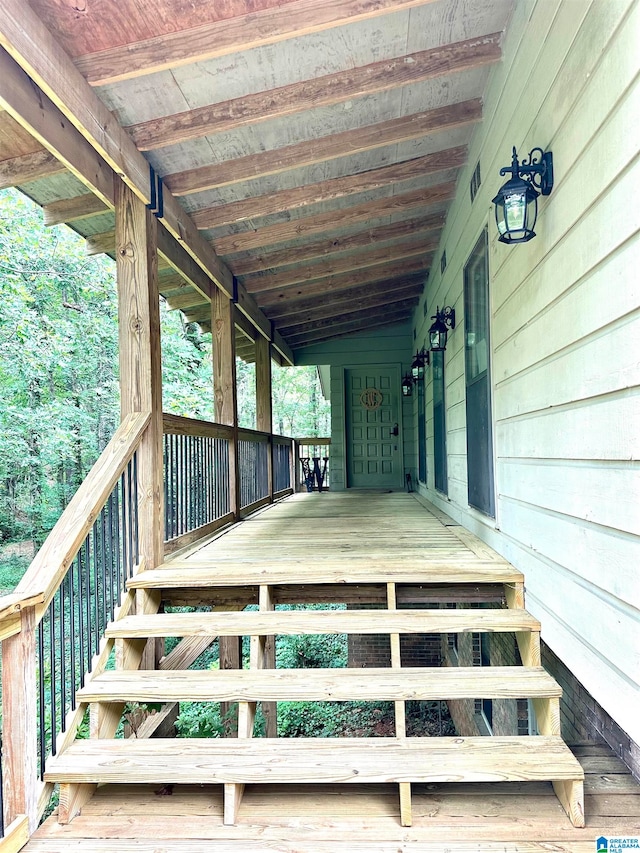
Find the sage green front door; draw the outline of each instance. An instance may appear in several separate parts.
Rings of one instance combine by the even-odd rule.
[[[374,369],[345,369],[347,461],[347,486],[353,488],[403,488],[403,476],[401,434],[399,414],[399,398],[400,382],[399,367],[381,366]]]

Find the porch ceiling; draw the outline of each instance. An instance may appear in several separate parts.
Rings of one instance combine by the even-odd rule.
[[[500,43],[514,0],[224,0],[100,0],[70,4],[59,0],[28,0],[32,8],[190,216],[200,232],[292,349],[367,328],[408,319],[425,282],[474,127],[482,115],[482,97],[491,65],[500,60]],[[89,251],[114,252],[114,213],[77,178],[64,170],[8,112],[0,112],[0,186],[17,185],[43,206],[47,223],[67,222],[89,239]],[[204,295],[167,268],[160,274],[160,288],[170,305],[207,329],[211,311]],[[245,355],[252,356],[245,328]]]

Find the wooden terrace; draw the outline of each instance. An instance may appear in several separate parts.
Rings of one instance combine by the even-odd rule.
[[[141,638],[180,636],[183,642],[154,669],[99,671],[78,693],[78,701],[90,704],[103,719],[122,713],[122,702],[166,702],[160,717],[179,700],[238,702],[237,732],[227,739],[96,739],[75,741],[48,763],[44,779],[61,783],[59,810],[38,829],[24,849],[29,853],[56,853],[64,851],[315,851],[422,851],[566,851],[592,853],[596,836],[636,832],[640,815],[640,787],[605,746],[587,745],[568,750],[557,733],[559,686],[539,665],[539,623],[523,609],[523,575],[471,534],[409,493],[345,493],[295,494],[181,550],[160,567],[137,574],[127,585],[156,600],[160,610],[175,604],[199,606],[196,612],[153,612],[119,617],[106,628],[107,641],[120,643],[125,659]],[[540,736],[465,738],[405,738],[405,700],[476,697],[530,697],[536,709]],[[277,739],[273,702],[346,700],[395,701],[396,735],[389,738]],[[518,667],[403,668],[398,638],[404,633],[447,633],[516,631],[525,665]],[[388,668],[274,670],[274,634],[343,633],[389,635],[391,656]],[[182,668],[216,638],[220,638],[221,670]],[[347,610],[281,610],[278,603],[346,602]],[[238,636],[252,636],[250,669],[240,669]],[[267,721],[267,737],[252,737],[256,703],[261,702]],[[581,825],[583,775],[586,827]]]

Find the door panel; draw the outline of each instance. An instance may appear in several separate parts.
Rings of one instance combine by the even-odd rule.
[[[394,427],[399,424],[398,391],[400,384],[398,367],[387,366],[374,369],[345,369],[345,377],[347,444],[347,483],[349,487],[362,488],[401,487],[403,483],[402,453],[400,435],[394,435]]]

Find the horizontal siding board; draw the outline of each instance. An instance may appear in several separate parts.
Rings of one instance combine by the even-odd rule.
[[[629,270],[640,269],[640,240],[632,238],[614,254],[604,259],[590,272],[558,300],[552,308],[533,319],[496,349],[493,359],[495,383],[499,384],[522,371],[535,362],[551,356],[560,349],[570,346],[637,309],[640,304],[640,276],[629,278]],[[616,349],[616,357],[622,354]],[[611,355],[605,361],[612,362]]]
[[[532,368],[524,371],[507,382],[499,383],[495,393],[495,416],[501,420],[554,406],[583,401],[640,385],[640,310],[633,320],[619,324],[588,340],[583,340]],[[541,337],[547,335],[539,325],[538,330]],[[500,364],[502,358],[498,353],[494,360]]]
[[[594,586],[635,607],[640,600],[640,575],[637,570],[638,538],[601,527],[536,507],[523,504],[502,495],[500,508],[501,528],[505,535],[520,542],[533,551],[543,547],[545,557],[579,575]]]
[[[640,421],[640,395],[636,392],[614,395],[587,406],[574,406],[563,409],[552,409],[544,413],[497,423],[496,431],[498,454],[501,458],[528,458],[614,460],[638,460],[639,452],[637,425]]]
[[[570,663],[571,671],[580,682],[586,686],[593,697],[616,721],[621,727],[636,743],[640,742],[640,717],[637,712],[640,702],[640,689],[634,680],[626,677],[599,654],[596,647],[586,647],[580,631],[556,618],[546,605],[546,595],[541,599],[532,592],[528,598],[528,607],[531,612],[541,619],[543,627],[542,635],[544,640],[559,658]],[[605,619],[598,615],[597,622],[601,627],[602,633],[606,633],[607,627]],[[629,644],[625,641],[625,647]]]
[[[497,469],[500,494],[521,502],[547,509],[614,530],[640,535],[640,480],[637,467],[573,465],[560,461],[556,464],[520,464],[515,460],[501,461]]]

